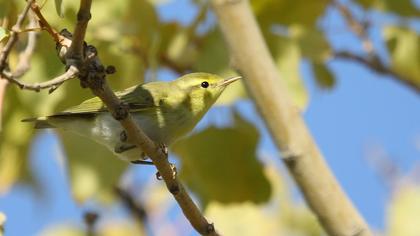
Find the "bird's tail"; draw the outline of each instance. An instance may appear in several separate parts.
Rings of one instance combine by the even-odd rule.
[[[48,122],[48,117],[40,117],[36,118],[27,118],[20,121],[25,122],[35,122],[34,128],[37,129],[54,128],[56,128],[53,125]]]

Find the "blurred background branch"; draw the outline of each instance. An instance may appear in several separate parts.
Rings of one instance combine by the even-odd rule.
[[[293,102],[286,88],[283,83],[278,83],[280,77],[252,12],[248,1],[227,1],[214,0],[212,3],[231,53],[234,66],[244,77],[245,83],[278,148],[282,152],[283,160],[305,197],[308,204],[317,216],[325,231],[330,235],[371,235],[369,228],[352,204],[343,191],[330,170],[300,115],[299,110]]]

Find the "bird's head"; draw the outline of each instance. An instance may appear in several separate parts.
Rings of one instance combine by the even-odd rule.
[[[176,86],[186,94],[186,100],[189,100],[192,106],[203,109],[208,108],[214,103],[228,85],[236,81],[242,77],[238,76],[225,79],[216,75],[208,73],[191,73],[181,77],[173,82]]]

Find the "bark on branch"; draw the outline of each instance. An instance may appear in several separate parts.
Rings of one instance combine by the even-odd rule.
[[[74,32],[73,41],[66,56],[66,64],[77,67],[80,71],[79,75],[82,83],[90,88],[94,94],[102,100],[116,120],[118,120],[126,131],[128,136],[141,148],[152,161],[158,170],[168,189],[173,195],[180,206],[184,214],[194,228],[202,235],[218,235],[214,228],[213,224],[208,223],[185,189],[176,176],[174,176],[173,171],[168,160],[167,154],[146,135],[135,122],[127,107],[120,101],[110,88],[105,79],[106,74],[104,68],[96,54],[96,49],[91,46],[84,47],[84,37],[91,14],[90,15],[91,0],[81,0],[80,7],[77,16],[77,21]],[[87,55],[85,60],[84,55]]]
[[[341,235],[345,236],[362,235],[372,235],[367,225],[345,194],[331,172],[296,107],[287,92],[287,88],[279,82],[280,77],[275,66],[247,0],[212,0],[212,4],[231,54],[234,65],[244,77],[244,81],[249,92],[253,98],[277,146],[282,152],[285,163],[304,195],[308,204],[318,218],[326,232],[330,235]]]

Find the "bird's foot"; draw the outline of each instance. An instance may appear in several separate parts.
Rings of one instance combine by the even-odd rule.
[[[114,152],[119,154],[129,150],[131,150],[137,147],[137,146],[133,144],[120,143],[118,144],[114,147]]]
[[[172,171],[172,179],[175,179],[177,175],[177,170],[175,165],[171,163],[170,162],[170,167]],[[162,180],[162,177],[160,173],[158,172],[156,173],[156,177],[158,180]]]
[[[135,160],[130,162],[133,164],[148,165],[154,165],[152,161],[139,160]]]
[[[121,130],[120,136],[121,137],[119,137],[121,142],[125,142],[129,139],[128,138],[127,134],[125,130],[123,130],[122,132]]]
[[[163,143],[159,143],[158,146],[165,156],[168,156],[168,149],[167,145]]]

